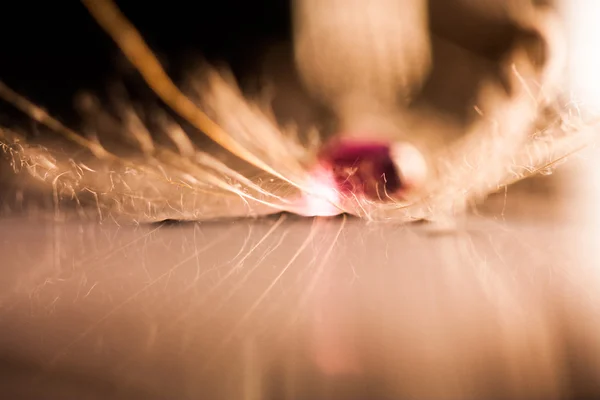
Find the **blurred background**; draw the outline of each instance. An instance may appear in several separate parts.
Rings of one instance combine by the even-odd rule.
[[[99,27],[80,2],[59,3],[55,4],[23,1],[2,4],[1,51],[3,60],[0,73],[5,83],[52,111],[70,116],[74,109],[73,104],[74,95],[80,90],[89,90],[100,95],[106,91],[106,84],[112,80],[123,78],[127,65],[114,44]],[[149,44],[157,53],[176,80],[194,60],[201,57],[211,62],[225,63],[239,75],[251,75],[268,46],[275,42],[289,40],[290,36],[291,5],[286,1],[247,2],[232,0],[190,3],[182,1],[157,2],[140,7],[138,2],[125,0],[116,3],[142,33]]]
[[[330,219],[302,219],[284,214],[256,220],[129,226],[81,221],[62,222],[5,211],[0,221],[0,385],[4,398],[26,399],[485,399],[600,399],[600,267],[596,249],[599,242],[597,154],[591,149],[551,176],[528,180],[492,198],[450,235],[433,235],[426,225],[408,226],[376,225],[346,217]],[[230,66],[245,89],[251,93],[268,80],[278,83],[287,118],[318,118],[321,112],[297,84],[290,51],[291,7],[287,1],[248,2],[223,0],[214,2],[117,2],[176,78],[198,57]],[[123,61],[114,45],[78,2],[19,2],[0,5],[0,79],[74,128],[80,123],[72,100],[80,89],[90,90],[102,97],[111,79],[139,80]],[[504,1],[431,0],[430,17],[435,34],[490,52],[510,39],[510,24],[497,13]],[[591,0],[580,0],[554,4],[565,19],[571,52],[568,79],[576,97],[592,107],[600,106],[600,90],[597,23],[600,7]],[[466,74],[462,59],[449,55],[433,67],[439,71],[428,90],[446,95],[436,104],[443,113],[456,107],[457,99],[468,105],[469,95],[448,90],[455,74]],[[34,134],[44,131],[3,102],[0,106],[0,126],[18,125]],[[11,197],[8,186],[3,188],[3,198]],[[148,93],[138,84],[140,98]]]

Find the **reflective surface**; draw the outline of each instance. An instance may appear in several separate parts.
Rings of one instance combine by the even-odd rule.
[[[471,216],[452,233],[441,233],[426,225],[409,226],[375,225],[348,218],[310,219],[282,216],[259,220],[141,226],[70,222],[62,223],[14,217],[0,220],[0,247],[3,258],[0,297],[0,352],[3,364],[0,385],[10,398],[178,398],[237,399],[540,398],[585,398],[600,393],[600,271],[594,249],[597,239],[591,214],[580,214],[591,201],[590,192],[582,199],[552,186],[554,178],[543,178],[491,200],[479,216]]]

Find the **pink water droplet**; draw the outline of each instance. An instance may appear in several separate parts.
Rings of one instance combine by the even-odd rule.
[[[401,199],[407,194],[422,185],[427,175],[427,165],[420,151],[409,143],[353,139],[337,139],[324,146],[318,157],[318,162],[312,170],[306,186],[309,190],[300,198],[299,213],[306,216],[334,216],[343,212],[344,203],[349,199],[362,197],[375,201],[390,201]]]
[[[397,150],[397,145],[384,141],[365,141],[353,139],[336,140],[327,145],[323,150],[320,156],[321,164],[332,173],[337,188],[343,193],[350,193],[357,196],[361,195],[373,200],[385,200],[399,193],[407,187],[403,174],[399,169],[397,157],[403,155]]]

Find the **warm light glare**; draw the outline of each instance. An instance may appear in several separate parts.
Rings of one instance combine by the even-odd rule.
[[[593,0],[563,0],[562,6],[565,17],[567,36],[570,51],[569,68],[569,79],[574,91],[575,96],[594,110],[600,109],[600,54],[598,50],[600,46],[600,2]]]
[[[311,174],[310,181],[306,184],[311,189],[309,193],[303,194],[299,213],[305,216],[333,216],[341,214],[342,210],[335,205],[340,203],[340,197],[339,193],[336,189],[336,183],[331,171],[321,167],[317,167]]]

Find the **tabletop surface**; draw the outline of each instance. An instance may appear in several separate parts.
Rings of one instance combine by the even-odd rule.
[[[0,386],[17,398],[191,398],[230,399],[544,398],[588,398],[600,392],[600,309],[600,274],[594,253],[597,240],[589,198],[583,203],[567,191],[553,190],[550,178],[542,178],[491,199],[478,215],[470,215],[453,232],[437,233],[425,224],[405,226],[369,223],[348,217],[308,219],[283,214],[256,220],[128,226],[14,216],[0,220],[0,249],[2,260],[0,287],[0,354],[2,358]]]

